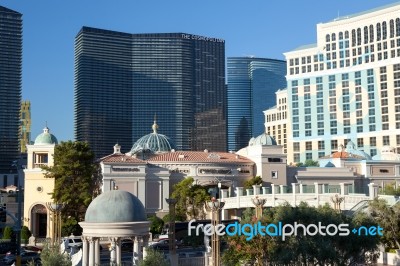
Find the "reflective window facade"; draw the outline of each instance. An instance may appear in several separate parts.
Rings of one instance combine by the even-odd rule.
[[[151,132],[151,127],[156,114],[160,133],[172,138],[179,150],[226,150],[225,98],[226,94],[224,70],[225,46],[223,40],[182,33],[150,34],[130,34],[85,27],[77,34],[75,48],[75,139],[88,141],[95,151],[97,158],[111,153],[113,145],[118,141],[124,151],[129,151],[133,143],[143,136]]]
[[[264,123],[265,119],[263,111],[275,105],[275,92],[279,89],[286,87],[286,62],[279,60],[263,58],[239,57],[228,57],[227,62],[227,75],[228,87],[227,92],[228,150],[236,151],[248,145],[250,138],[259,135],[265,131]]]
[[[19,134],[20,116],[21,94],[22,48],[22,14],[0,6],[0,93],[0,173],[10,173],[12,161],[16,160],[19,156]]]

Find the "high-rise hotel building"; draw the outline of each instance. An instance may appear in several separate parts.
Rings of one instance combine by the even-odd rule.
[[[248,145],[250,139],[259,135],[265,132],[264,123],[265,120],[263,111],[275,103],[275,91],[286,87],[286,81],[285,77],[286,71],[286,62],[281,60],[253,57],[227,57],[227,64],[227,122],[228,150],[237,151]]]
[[[176,33],[132,34],[93,28],[83,27],[76,37],[75,44],[75,136],[76,140],[89,142],[97,157],[101,157],[112,153],[112,147],[118,142],[124,151],[128,151],[139,138],[151,132],[151,128],[155,115],[160,132],[171,138],[179,150],[207,150],[226,151],[226,128],[225,45],[224,40],[190,34]]]
[[[11,166],[14,160],[19,159],[19,145],[20,147],[19,137],[21,94],[22,60],[22,14],[4,7],[0,6],[0,172],[2,178],[7,179],[6,174],[10,174],[11,169],[15,171],[15,167]]]
[[[301,47],[285,54],[287,62],[288,132],[288,162],[303,162],[308,159],[316,160],[320,157],[336,151],[341,144],[345,145],[350,140],[356,144],[358,149],[366,152],[373,156],[385,145],[394,146],[400,153],[400,4],[393,4],[358,14],[338,18],[330,22],[317,24],[317,43]]]

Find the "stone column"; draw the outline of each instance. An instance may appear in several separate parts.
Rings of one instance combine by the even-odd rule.
[[[121,238],[118,237],[116,243],[116,262],[117,264],[115,265],[121,265],[122,261],[121,246]]]
[[[110,244],[111,244],[110,257],[110,265],[116,265],[116,251],[115,253],[116,248],[116,244],[117,238],[109,238]]]
[[[139,245],[138,238],[136,235],[133,240],[133,257],[134,265],[137,265],[138,263],[138,257]]]
[[[142,260],[143,259],[142,254],[142,248],[143,244],[142,243],[142,238],[143,240],[142,236],[138,236],[137,239],[138,237],[138,256],[137,254],[138,260]]]
[[[95,252],[94,254],[95,250],[95,241],[93,237],[90,237],[89,240],[89,264],[90,266],[92,265],[96,265],[94,264]]]
[[[83,243],[82,247],[83,251],[82,260],[82,266],[86,266],[90,265],[88,263],[89,250],[88,249],[88,238],[86,236],[82,236],[82,245]]]
[[[100,265],[100,240],[101,239],[97,238],[95,240],[95,265],[97,265],[95,266]]]

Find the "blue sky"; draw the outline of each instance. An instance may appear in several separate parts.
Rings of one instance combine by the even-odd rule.
[[[35,138],[41,132],[46,122],[54,135],[60,140],[74,140],[73,104],[74,76],[74,38],[82,26],[89,26],[130,33],[147,33],[182,32],[225,39],[226,49],[226,56],[252,56],[280,59],[284,59],[283,53],[302,45],[316,42],[316,24],[330,21],[337,17],[353,14],[399,1],[391,0],[338,0],[332,1],[318,0],[255,0],[249,1],[229,0],[149,0],[145,1],[133,0],[65,0],[61,1],[49,0],[0,0],[0,5],[23,13],[23,82],[22,93],[23,99],[30,100],[32,105],[32,137]]]

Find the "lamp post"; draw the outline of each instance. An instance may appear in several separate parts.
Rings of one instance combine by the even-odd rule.
[[[344,197],[340,197],[337,193],[336,195],[331,197],[331,200],[334,204],[334,209],[338,211],[339,213],[340,211],[340,204],[344,201]]]
[[[19,266],[21,265],[21,255],[20,257],[21,249],[21,227],[22,213],[21,215],[22,209],[22,201],[21,194],[22,192],[20,179],[19,168],[19,164],[18,160],[16,160],[12,162],[12,166],[16,168],[18,178],[17,179],[17,187],[18,195],[17,193],[18,201],[18,209],[16,227],[16,242],[17,246],[16,255],[16,265]]]
[[[255,212],[257,220],[261,218],[262,216],[262,209],[265,203],[266,203],[266,199],[260,199],[257,195],[256,197],[251,199],[253,204],[255,205]]]
[[[225,204],[225,203],[219,201],[213,197],[210,201],[206,203],[206,209],[212,212],[212,217],[211,221],[214,229],[219,224],[220,220],[220,212],[223,208]],[[212,242],[212,266],[220,266],[220,242],[219,237],[215,232],[213,233],[211,238]]]
[[[46,202],[47,207],[50,211],[52,215],[52,245],[54,246],[56,243],[59,244],[61,237],[61,227],[62,223],[61,216],[61,212],[65,205],[66,204],[60,203]]]
[[[164,200],[169,204],[169,230],[168,234],[169,242],[170,264],[173,265],[178,265],[178,263],[176,253],[175,233],[175,206],[178,200],[173,198],[169,198]]]

